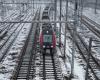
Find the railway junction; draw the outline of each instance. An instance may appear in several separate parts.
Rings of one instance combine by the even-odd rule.
[[[85,0],[36,0],[0,0],[0,80],[100,80],[100,16],[100,11],[99,0],[94,0],[89,1]]]

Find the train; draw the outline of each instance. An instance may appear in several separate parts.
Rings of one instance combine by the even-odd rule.
[[[42,23],[42,29],[40,33],[40,46],[42,51],[46,51],[48,48],[51,52],[55,52],[56,44],[56,36],[51,24],[52,23]],[[42,20],[50,20],[49,15],[49,9],[48,11],[49,7],[46,7],[43,12],[42,16]]]

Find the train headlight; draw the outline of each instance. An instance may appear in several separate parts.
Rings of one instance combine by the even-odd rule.
[[[53,48],[53,46],[50,47]]]
[[[44,48],[45,48],[44,44],[43,47]]]

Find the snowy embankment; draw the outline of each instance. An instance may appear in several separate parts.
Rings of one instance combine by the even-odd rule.
[[[22,30],[18,36],[12,47],[11,47],[9,51],[5,57],[6,58],[2,61],[4,62],[1,62],[0,67],[0,80],[9,80],[12,75],[12,73],[18,61],[18,58],[20,54],[22,48],[27,37],[31,27],[31,24],[27,23],[28,24],[25,24]]]
[[[23,27],[16,39],[12,46],[9,50],[9,52],[7,52],[7,54],[3,60],[0,64],[0,80],[10,80],[10,79],[13,74],[13,72],[15,68],[18,63],[19,59],[18,61],[18,58],[20,55],[21,50],[23,47],[25,43],[25,41],[27,38],[31,28],[31,23],[24,23],[26,24],[22,23],[23,24],[25,25]],[[30,14],[33,12],[32,11],[31,9],[29,12],[29,13],[31,16],[27,18],[29,19],[27,20],[31,20],[34,18],[35,14],[34,16]],[[34,5],[36,8],[35,10],[34,8],[34,14],[36,11],[40,6]],[[12,13],[15,11],[11,11],[8,16],[7,16],[9,20],[10,20],[9,16],[10,14],[11,15],[11,13]],[[43,7],[44,9],[45,5],[41,5],[41,7]]]
[[[62,62],[61,64],[61,66],[64,76],[70,76],[70,73],[71,73],[71,59],[72,59],[72,42],[68,38],[66,39],[66,54],[65,55],[66,57],[65,63],[63,62],[63,59],[61,60],[61,58],[60,58],[60,62]],[[74,61],[74,77],[73,80],[84,80],[84,77],[85,75],[84,75],[85,73],[84,73],[84,70],[83,68],[80,64],[76,59],[74,59],[75,61]],[[64,49],[63,46],[62,46],[61,50],[58,50],[59,56],[63,55],[64,53],[63,53],[63,50]],[[61,35],[61,42],[64,43],[64,35]],[[65,30],[64,27],[62,27],[62,34],[64,34],[64,31]],[[67,36],[69,36],[69,34],[67,33]],[[77,54],[76,52],[75,54]],[[59,25],[59,24],[58,24]],[[63,26],[64,26],[64,25]]]
[[[19,10],[10,10],[8,11],[4,14],[5,15],[0,17],[0,21],[4,21],[3,20],[5,21],[9,20],[7,21],[12,20],[14,20],[19,14],[20,13]],[[12,16],[13,16],[13,17],[12,18]],[[2,18],[3,18],[4,19],[2,19]]]
[[[71,72],[71,67],[72,53],[72,43],[67,37],[66,42],[66,55],[65,53],[66,57],[65,63],[64,64],[63,60],[60,60],[62,63],[61,67],[63,72],[64,72],[65,75],[70,76],[68,74],[72,73]],[[75,57],[74,61],[75,59],[74,64],[74,76],[73,80],[85,80],[85,73],[83,68],[80,64],[78,60],[77,61]],[[63,36],[65,29],[65,24],[62,24],[62,28],[61,33],[62,34],[61,37],[61,42],[64,43],[64,34]],[[69,16],[69,21],[72,17],[73,19],[73,13],[71,9],[70,11],[70,7],[68,12]],[[63,15],[65,15],[65,3],[63,3],[63,11],[62,9]],[[61,49],[62,50],[58,50],[58,53],[63,55],[63,45]],[[69,6],[72,7],[73,7],[73,5],[69,3]],[[58,29],[60,25],[61,24],[57,24]],[[68,31],[67,33],[66,33],[68,37],[69,35]],[[62,20],[66,20],[65,19],[63,16]],[[58,18],[56,19],[59,19],[59,15],[58,13]],[[58,7],[58,11],[59,13],[59,9]],[[77,54],[76,51],[75,54]],[[64,67],[62,67],[63,64]],[[59,43],[59,40],[58,41]]]
[[[92,55],[96,58],[99,63],[100,59],[100,38],[96,36],[93,32],[86,30],[88,31],[87,34],[88,36],[94,38],[92,39],[96,39],[98,41],[96,42],[97,41],[92,41],[92,46],[98,46],[96,47],[92,47],[93,54]],[[97,13],[95,13],[95,10],[91,8],[84,8],[83,11],[83,15],[87,16],[89,18],[95,22],[100,25],[100,10],[97,9]],[[83,37],[86,43],[89,44],[89,38],[86,38],[86,36],[86,34],[83,34],[83,36],[85,36],[85,37],[84,37]],[[100,28],[99,29],[100,26],[98,26],[98,27],[98,31]],[[87,33],[85,31],[83,32]],[[94,25],[93,24],[93,26],[94,26]]]
[[[84,62],[80,59],[77,57],[81,56],[76,53],[78,52],[75,52],[75,56],[74,69],[74,73],[77,79],[78,80],[85,80],[85,72],[84,67],[87,67],[83,65],[86,65],[85,62]],[[90,8],[84,8],[83,11],[83,15],[87,16],[88,17],[99,24],[100,24],[99,21],[100,23],[100,16],[99,18],[100,14],[100,10],[97,10],[97,14],[94,13],[94,9]],[[71,66],[70,62],[71,64],[72,53],[71,55],[72,51],[72,48],[71,50],[72,46],[71,42],[68,42],[68,37],[67,39],[66,43],[67,41],[66,46],[66,55],[69,60],[69,63]],[[70,3],[69,4],[68,16],[69,15],[68,21],[69,20],[72,18],[73,18],[73,16],[74,12],[73,14],[74,5]],[[90,30],[88,34],[88,29],[87,32],[84,33],[86,33],[85,36],[86,36],[87,33],[88,38],[87,36],[87,38],[85,37],[83,36],[84,39],[87,44],[89,43],[89,36],[94,36],[93,32],[92,34]],[[62,28],[62,35],[61,40],[62,38],[62,43],[64,43],[64,34],[63,36],[64,32],[64,29],[65,31],[64,26],[66,25],[63,25]],[[64,11],[65,13],[65,3],[63,3],[63,11],[62,9],[63,15],[65,15]],[[97,53],[93,55],[97,58],[100,58],[96,51],[95,51],[93,48],[94,52],[95,52]],[[66,60],[67,65],[68,64],[68,60]],[[57,27],[59,27],[59,24],[57,24]],[[58,7],[58,11],[59,13],[59,9]],[[58,14],[58,18],[59,20],[59,16]],[[79,31],[80,33],[80,29],[78,29]],[[66,35],[69,36],[69,34]],[[93,45],[95,45],[94,42]],[[59,43],[59,40],[58,41]]]
[[[83,11],[83,15],[84,15],[88,17],[97,23],[100,24],[100,10],[97,9],[97,13],[95,15],[95,10],[91,8],[84,8]]]
[[[24,24],[20,32],[19,33],[19,34],[13,44],[10,48],[8,52],[7,53],[7,54],[3,60],[0,64],[0,80],[10,80],[11,77],[13,73],[14,69],[16,66],[18,62],[18,58],[20,55],[21,50],[25,43],[26,38],[27,39],[29,32],[31,28],[31,23],[21,23]],[[28,20],[33,20],[31,19],[35,16],[30,16],[29,18],[28,16]],[[31,15],[31,11],[30,14]]]

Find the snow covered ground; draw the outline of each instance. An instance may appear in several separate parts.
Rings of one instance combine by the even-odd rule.
[[[13,72],[14,68],[16,65],[18,58],[18,57],[20,54],[20,50],[24,44],[25,39],[26,39],[30,29],[30,25],[32,24],[25,24],[25,25],[19,36],[17,38],[14,44],[13,45],[13,46],[9,51],[7,55],[2,63],[0,63],[0,80],[9,80],[9,79],[12,74],[12,70]],[[66,60],[65,65],[62,64],[61,66],[63,70],[64,74],[69,76],[68,73],[70,73],[71,69],[71,65],[72,51],[72,45],[71,41],[67,38],[66,43],[67,41],[66,46],[66,55],[67,59]],[[81,63],[76,57],[74,64],[74,72],[75,78],[72,79],[75,80],[85,80],[85,71],[83,67],[82,65],[81,67]],[[100,24],[100,10],[97,10],[97,14],[94,13],[94,9],[90,8],[84,8],[83,13],[85,15],[91,19],[95,21],[99,24]],[[71,9],[69,7],[69,14],[71,15],[69,15],[72,19],[73,17],[73,13]],[[63,3],[63,9],[62,11],[63,15],[66,13],[64,13],[65,11],[65,3]],[[70,3],[69,2],[69,5],[72,9],[74,5]],[[64,35],[62,35],[62,43],[64,43]],[[57,47],[57,50],[59,54],[60,56],[61,54],[61,53],[59,49]],[[64,27],[62,27],[62,34],[64,34]],[[57,19],[59,19],[59,13],[57,16]],[[64,60],[60,59],[61,62],[64,62],[62,61]],[[57,27],[59,27],[59,24],[57,24]],[[59,12],[59,7],[58,9],[58,14]],[[63,51],[63,48],[60,50]],[[67,35],[68,36],[69,36],[68,32]],[[35,6],[38,7],[38,5]],[[64,19],[64,18],[65,17],[61,18]],[[65,26],[64,24],[63,26]],[[66,66],[64,67],[62,66]]]
[[[30,29],[31,25],[32,24],[27,24],[29,23],[25,24],[22,30],[18,36],[12,47],[11,47],[9,51],[5,57],[6,58],[2,61],[4,62],[1,62],[0,67],[0,80],[9,80],[16,65],[18,58],[18,57],[20,54],[20,52],[24,44],[24,42],[26,39]]]
[[[91,19],[99,24],[100,24],[100,10],[97,9],[97,11],[96,15],[94,9],[90,8],[84,8],[83,11],[83,15],[85,15]]]
[[[74,68],[74,71],[75,79],[72,80],[85,80],[85,74],[84,65],[87,65],[83,62],[81,62],[82,60],[77,57],[81,55],[76,54],[78,53],[76,52],[75,51],[76,56],[75,54]],[[94,9],[90,8],[84,8],[83,11],[83,15],[85,15],[94,21],[96,21],[99,25],[100,23],[99,24],[100,21],[100,10],[97,10],[97,14],[94,13]],[[68,39],[68,37],[67,39],[66,43],[67,41],[66,46],[66,55],[68,59],[66,61],[66,65],[65,63],[66,67],[69,67],[69,70],[70,72],[71,64],[72,53],[71,55],[72,51],[71,47],[72,49],[72,44],[71,43]],[[68,20],[74,19],[73,18],[74,11],[73,13],[74,5],[71,3],[69,3],[68,13],[69,17],[69,19]],[[63,13],[61,14],[65,15],[65,3],[63,3],[63,7],[62,11]],[[65,25],[62,26],[62,34],[64,34],[64,30],[66,29],[63,28]],[[64,35],[62,35],[62,39],[61,37],[62,40],[62,43],[64,43]],[[89,39],[85,39],[85,40],[87,43]],[[59,27],[59,24],[57,24],[57,27]],[[59,12],[59,8],[58,7],[58,12]],[[67,32],[67,36],[69,35]],[[59,15],[58,13],[58,18],[59,16]],[[64,19],[63,17],[62,21]],[[93,33],[92,34],[93,36]]]
[[[7,52],[7,54],[3,60],[0,64],[0,80],[10,80],[10,79],[13,74],[13,72],[18,62],[18,58],[20,55],[21,50],[24,44],[25,44],[25,40],[26,40],[29,33],[31,27],[31,23],[25,23],[27,24],[22,23],[23,28],[22,29],[14,42],[12,46],[9,50],[9,52]],[[12,13],[16,13],[18,15],[19,12],[14,11],[11,11],[7,12],[7,14],[5,18],[5,21],[7,16],[8,20],[13,20],[13,19],[9,17]],[[43,10],[45,6],[44,4],[42,5],[38,6],[37,4],[33,6],[35,7],[34,11],[34,15],[37,9],[39,9],[40,6],[41,6],[42,11]],[[32,20],[34,16],[32,15],[33,16],[27,17],[28,19],[26,20]],[[32,12],[32,10],[29,10],[28,14],[29,12],[30,16]]]
[[[65,68],[62,67],[63,71],[65,71],[64,74],[66,74],[67,75],[71,73],[71,58],[72,58],[72,49],[71,48],[72,48],[72,45],[71,42],[68,40],[68,37],[66,41],[66,57],[68,58],[65,60]],[[84,71],[83,68],[80,66],[80,64],[77,62],[77,60],[75,59],[75,62],[74,62],[74,77],[73,80],[84,80]],[[68,12],[70,17],[69,19],[73,17],[73,13],[72,10],[70,10],[70,8],[69,8],[69,12]],[[65,25],[64,24],[62,24],[62,31],[61,30],[62,34],[64,34],[64,31],[65,31]],[[65,15],[65,3],[63,3],[63,9],[62,10],[63,15]],[[61,35],[61,39],[63,44],[64,43],[64,35]],[[61,48],[61,52],[63,54],[63,48]],[[70,3],[69,4],[70,7],[73,7],[73,5],[70,5]],[[65,18],[63,17],[62,20],[65,20]],[[57,27],[59,27],[59,24],[57,24]],[[69,34],[68,33],[66,33],[67,34],[67,36],[69,36]],[[59,14],[58,14],[58,19],[59,19]],[[58,8],[58,12],[59,12],[59,8]],[[58,3],[59,6],[59,3]],[[67,74],[66,74],[67,71]],[[58,40],[59,41],[59,40]],[[66,68],[66,69],[65,69]]]
[[[10,80],[10,76],[11,77],[13,73],[12,73],[17,64],[18,58],[20,54],[20,52],[24,44],[29,32],[31,27],[31,23],[25,23],[27,24],[21,23],[23,24],[19,26],[21,27],[22,25],[23,27],[19,33],[19,34],[14,42],[12,46],[9,50],[9,52],[7,52],[7,54],[3,60],[0,64],[0,80]],[[29,17],[28,18],[29,21],[31,18],[31,21],[33,16]]]
[[[72,48],[72,44],[71,41],[67,38],[67,40],[66,40],[66,54],[65,54],[67,58],[66,58],[65,63],[63,62],[63,60],[61,61],[61,59],[60,60],[61,62],[62,62],[61,68],[62,68],[63,73],[65,76],[67,76],[67,77],[70,76],[70,73],[71,73],[71,59],[72,59],[72,49],[71,48]],[[84,70],[82,66],[80,66],[79,62],[75,59],[75,62],[74,62],[74,78],[72,80],[86,80],[84,79],[85,73]],[[58,50],[59,55],[60,54],[61,57],[61,54],[64,54],[63,52],[63,47],[61,48],[61,50]],[[62,35],[61,39],[62,39],[62,43],[64,43],[64,35]],[[64,29],[62,30],[62,34],[64,32]],[[75,54],[77,54],[76,52]],[[65,64],[64,66],[63,64]],[[67,35],[68,36],[68,34]],[[62,66],[63,65],[63,66]]]

